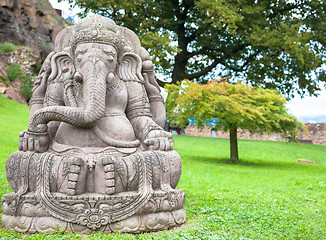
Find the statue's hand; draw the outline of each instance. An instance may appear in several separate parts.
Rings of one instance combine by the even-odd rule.
[[[22,151],[26,151],[45,152],[48,148],[50,140],[49,141],[49,136],[47,132],[37,133],[39,132],[32,132],[27,130],[20,132],[19,139],[19,150]]]
[[[150,150],[158,150],[165,151],[172,150],[174,145],[174,141],[172,138],[172,134],[163,130],[151,130],[147,135],[146,140],[145,138],[144,143],[148,148]]]

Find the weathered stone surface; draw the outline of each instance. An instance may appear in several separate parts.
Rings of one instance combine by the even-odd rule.
[[[21,65],[22,71],[28,75],[31,75],[31,71],[34,71],[37,62],[42,62],[45,58],[54,48],[54,40],[56,36],[63,28],[67,24],[63,18],[62,19],[52,7],[48,0],[0,0],[0,42],[9,42],[18,45],[22,45],[26,47],[18,51],[5,53],[0,56],[0,75],[6,78],[6,70],[9,64],[13,63]],[[0,93],[4,93],[9,98],[21,103],[26,104],[26,99],[17,91],[9,86],[7,87],[0,84]],[[10,82],[8,78],[6,82]],[[30,61],[32,57],[34,60]]]
[[[0,0],[0,42],[11,42],[17,45],[22,45],[30,47],[32,49],[36,56],[40,56],[43,60],[47,54],[53,50],[53,43],[56,36],[63,28],[66,23],[56,12],[52,7],[48,0]]]
[[[1,80],[0,82],[0,94],[2,94],[6,91],[7,87]]]
[[[96,229],[104,233],[113,233],[117,231],[124,233],[137,233],[163,230],[183,224],[185,222],[186,214],[183,208],[175,211],[154,213],[140,216],[141,215],[136,215],[123,220],[102,226]],[[24,233],[37,233],[35,232],[43,233],[66,232],[73,233],[90,234],[92,229],[83,225],[65,222],[53,217],[29,217],[8,215],[4,214],[2,217],[3,226],[8,229]]]
[[[56,40],[55,51],[48,55],[39,73],[30,103],[30,119],[27,130],[20,133],[19,151],[10,155],[6,163],[6,176],[9,184],[14,191],[2,197],[3,224],[6,228],[22,232],[52,232],[59,227],[63,231],[87,234],[94,230],[109,233],[116,231],[132,233],[163,230],[184,223],[186,217],[184,209],[185,197],[183,191],[176,188],[180,178],[182,165],[180,157],[173,149],[174,142],[170,133],[164,131],[162,127],[165,121],[165,106],[156,81],[152,63],[148,52],[142,48],[138,38],[131,30],[118,26],[110,19],[95,15],[84,19],[77,25],[69,27],[60,32]]]
[[[14,7],[15,1],[13,0],[0,0],[0,6],[2,7],[6,7],[10,9],[12,9]]]

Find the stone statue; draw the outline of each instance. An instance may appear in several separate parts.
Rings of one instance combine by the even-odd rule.
[[[182,189],[175,189],[181,176],[181,159],[173,149],[174,142],[171,134],[163,130],[165,119],[165,105],[156,81],[152,62],[148,52],[140,44],[138,37],[129,29],[117,26],[112,20],[98,15],[93,15],[82,20],[76,25],[68,27],[61,31],[55,40],[55,51],[49,54],[44,62],[33,90],[33,96],[30,102],[30,118],[27,130],[20,133],[19,144],[19,151],[10,155],[6,164],[6,177],[14,192],[5,195],[2,199],[2,222],[4,227],[21,232],[52,232],[57,229],[70,232],[89,233],[90,231],[135,233],[162,230],[184,223],[186,215],[182,208],[185,201]]]

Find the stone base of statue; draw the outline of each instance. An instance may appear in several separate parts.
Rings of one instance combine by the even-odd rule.
[[[18,199],[16,194],[6,194],[3,199],[3,210],[2,223],[5,228],[19,232],[26,233],[41,233],[66,232],[71,233],[75,232],[83,234],[89,234],[93,231],[99,231],[105,233],[112,233],[117,231],[123,233],[137,233],[162,230],[178,226],[185,222],[186,214],[181,207],[184,203],[184,193],[180,190],[166,192],[153,192],[149,202],[143,206],[143,208],[131,216],[119,221],[113,220],[109,210],[104,207],[111,207],[112,199],[102,195],[88,196],[79,195],[81,196],[72,197],[61,194],[53,193],[53,200],[65,205],[74,206],[79,209],[80,214],[76,216],[75,221],[64,221],[47,214],[46,208],[40,204],[34,194],[25,195]],[[121,200],[129,196],[116,196],[115,199]],[[15,208],[18,200],[20,203],[20,208],[17,212]],[[80,205],[89,205],[84,208],[80,208]]]
[[[155,151],[140,152],[124,156],[116,151],[107,149],[95,154],[91,164],[84,159],[90,160],[91,154],[81,154],[77,157],[69,156],[67,151],[62,155],[52,152],[46,153],[24,152],[15,152],[8,158],[6,166],[6,174],[8,182],[15,192],[4,195],[2,199],[2,208],[3,212],[2,223],[5,228],[21,232],[36,233],[34,232],[47,233],[58,231],[76,232],[86,234],[92,231],[111,232],[117,231],[125,233],[137,233],[151,231],[157,231],[170,228],[184,223],[186,215],[182,208],[185,202],[184,192],[180,189],[173,189],[179,180],[181,173],[181,160],[178,154],[174,151],[163,152]]]

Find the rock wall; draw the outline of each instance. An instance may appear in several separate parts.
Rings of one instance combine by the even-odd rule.
[[[322,145],[326,145],[326,123],[319,123],[317,124],[306,124],[307,129],[310,135],[308,136],[302,132],[299,135],[299,142],[306,143],[318,144]],[[185,134],[191,136],[208,137],[225,138],[229,138],[229,133],[220,130],[218,131],[212,131],[211,127],[205,126],[201,131],[194,125],[190,125],[185,128]],[[282,137],[282,135],[278,133],[275,133],[271,135],[265,134],[261,135],[257,134],[252,134],[248,131],[239,129],[238,132],[238,139],[257,140],[283,141],[288,141],[288,139]]]
[[[33,51],[35,55],[43,60],[53,48],[53,43],[56,36],[62,29],[67,24],[64,19],[62,19],[52,7],[48,0],[0,0],[0,42],[10,42],[16,45],[22,45],[30,47]]]
[[[54,48],[54,40],[56,36],[64,27],[68,26],[66,21],[54,10],[48,0],[0,0],[0,43],[7,42],[20,46],[18,51],[6,52],[0,55],[0,84],[0,94],[4,94],[9,98],[21,103],[28,104],[20,92],[20,88],[21,84],[19,78],[11,82],[6,75],[6,70],[9,64],[19,64],[22,71],[32,79],[37,73],[38,67],[45,58]]]

